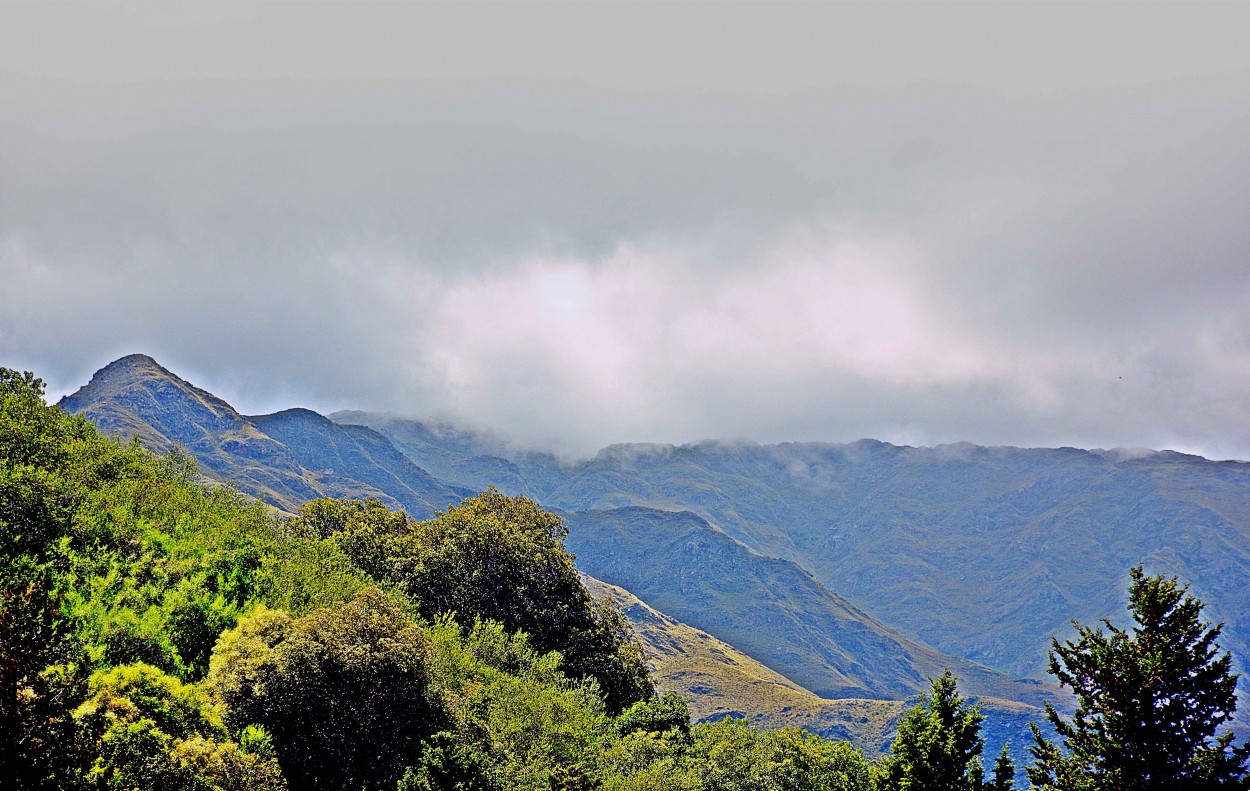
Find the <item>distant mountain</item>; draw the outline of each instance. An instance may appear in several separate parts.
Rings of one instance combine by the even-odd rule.
[[[820,697],[900,699],[913,695],[927,685],[926,679],[951,668],[969,694],[1012,699],[1038,705],[1050,689],[1035,681],[1018,681],[964,659],[946,655],[907,638],[849,604],[791,562],[758,555],[714,528],[694,513],[632,508],[565,513],[570,530],[566,543],[586,573],[625,588],[666,614],[731,644]]]
[[[115,361],[96,373],[88,384],[58,403],[63,410],[88,416],[106,433],[139,438],[149,449],[164,452],[179,444],[197,459],[201,473],[212,480],[235,483],[239,489],[281,509],[292,512],[307,500],[323,496],[346,497],[375,497],[394,508],[402,508],[419,519],[462,499],[464,493],[442,484],[401,454],[385,437],[363,426],[341,426],[309,410],[295,409],[259,417],[244,417],[221,399],[181,379],[144,355],[131,355]]]
[[[1208,604],[1208,616],[1226,624],[1223,640],[1244,672],[1250,665],[1250,463],[1220,462],[1172,452],[984,447],[963,443],[932,448],[903,447],[867,440],[846,444],[796,443],[776,445],[712,442],[683,445],[617,445],[573,463],[546,454],[515,451],[467,432],[365,413],[338,413],[334,419],[375,427],[418,464],[454,472],[458,483],[475,489],[490,483],[569,511],[637,506],[694,512],[756,552],[793,561],[864,611],[945,652],[966,657],[1010,674],[1044,677],[1049,637],[1070,635],[1072,619],[1089,624],[1105,616],[1122,623],[1128,567],[1144,562],[1148,572],[1177,574]]]
[[[743,716],[763,728],[802,727],[826,738],[848,740],[872,757],[886,753],[897,732],[898,719],[916,700],[887,700],[856,698],[826,699],[820,697],[725,642],[657,610],[623,588],[583,575],[587,588],[598,598],[612,597],[620,605],[647,652],[659,690],[677,692],[688,700],[693,721],[706,721]],[[1029,723],[1044,724],[1044,713],[1034,706],[984,696],[975,700],[986,718],[981,725],[989,756],[996,755],[1006,742],[1018,766],[1024,767],[1031,759],[1027,749],[1030,743]]]

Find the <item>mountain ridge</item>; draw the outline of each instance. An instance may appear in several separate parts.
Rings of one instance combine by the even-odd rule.
[[[290,513],[303,503],[318,497],[372,497],[423,518],[461,498],[465,492],[444,486],[392,446],[382,434],[362,426],[343,427],[303,407],[255,417],[244,416],[223,400],[177,376],[147,355],[135,354],[120,358],[98,371],[86,385],[57,402],[62,410],[87,416],[106,433],[138,439],[155,452],[168,452],[178,445],[197,458],[202,475],[219,483],[231,482],[242,491]],[[338,456],[341,466],[351,466],[350,475],[325,463],[328,456]],[[318,443],[309,442],[310,434],[318,436]]]
[[[568,511],[635,506],[692,511],[759,554],[790,559],[870,614],[943,651],[961,655],[1015,675],[1044,676],[1050,636],[1071,636],[1071,620],[1088,623],[1122,614],[1128,567],[1136,564],[1189,581],[1214,618],[1226,623],[1226,644],[1244,670],[1250,654],[1250,516],[1250,463],[1139,449],[1021,448],[954,443],[926,449],[863,439],[852,443],[779,443],[708,441],[680,445],[618,443],[575,463],[527,451],[505,457],[519,479],[510,486]],[[475,452],[510,453],[502,442],[474,447],[412,442],[418,422],[358,412],[337,417],[374,426],[418,463],[432,462],[457,471],[464,485],[478,485],[470,459]]]

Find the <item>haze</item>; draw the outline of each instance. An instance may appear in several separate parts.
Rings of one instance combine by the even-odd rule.
[[[36,370],[59,396],[119,355],[141,351],[250,414],[294,406],[368,409],[459,421],[579,453],[616,441],[687,441],[707,437],[807,440],[1170,448],[1250,460],[1250,6],[1242,4],[949,4],[916,4],[134,4],[5,4],[0,7],[0,365]]]

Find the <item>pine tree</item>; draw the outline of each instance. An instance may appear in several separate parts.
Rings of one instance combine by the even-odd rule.
[[[1177,791],[1218,788],[1250,788],[1246,774],[1247,748],[1233,749],[1231,733],[1216,734],[1235,711],[1235,674],[1231,672],[1231,656],[1216,644],[1222,628],[1201,620],[1202,603],[1174,578],[1146,577],[1140,566],[1132,568],[1128,608],[1137,625],[1127,632],[1103,620],[1106,630],[1078,625],[1078,640],[1052,643],[1049,672],[1076,694],[1077,707],[1070,722],[1048,704],[1046,713],[1062,744],[1051,743],[1033,726],[1035,765],[1027,770],[1032,783],[1039,788],[1060,791],[1096,790]]]
[[[875,779],[878,791],[980,791],[984,789],[1011,788],[1009,777],[1005,786],[995,786],[1002,766],[996,766],[995,779],[991,784],[983,784],[984,771],[981,758],[985,740],[980,736],[980,724],[984,717],[979,710],[958,695],[954,676],[948,671],[933,681],[930,692],[905,714],[890,753],[879,766]],[[1014,773],[1010,759],[1006,758],[1006,766]]]
[[[1000,754],[995,763],[992,779],[985,784],[986,791],[1012,791],[1014,778],[1016,770],[1014,762],[1009,754],[1009,744],[1004,743]]]

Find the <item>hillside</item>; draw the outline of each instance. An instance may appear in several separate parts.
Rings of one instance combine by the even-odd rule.
[[[874,755],[886,751],[899,715],[906,708],[904,702],[863,699],[827,700],[818,696],[706,632],[696,629],[650,607],[624,588],[584,576],[587,587],[596,597],[614,599],[629,619],[650,660],[659,690],[677,692],[689,701],[692,721],[712,721],[729,717],[746,717],[754,724],[768,728],[800,726],[828,738],[848,739]]]
[[[1014,675],[1043,677],[1050,635],[1070,635],[1070,621],[1090,622],[1121,613],[1128,568],[1141,561],[1154,573],[1174,574],[1191,583],[1194,593],[1210,604],[1210,616],[1225,623],[1225,642],[1244,669],[1250,664],[1250,465],[1168,452],[982,447],[964,443],[933,448],[902,447],[868,440],[847,444],[708,442],[686,445],[618,445],[580,462],[567,462],[545,454],[517,451],[471,434],[381,415],[338,413],[335,419],[373,426],[418,464],[453,472],[459,485],[477,487],[496,479],[505,490],[524,491],[555,507],[572,511],[639,506],[668,510],[689,510],[759,553],[793,561],[862,610],[935,647]],[[509,475],[491,479],[485,459]]]
[[[905,637],[850,605],[791,562],[757,555],[715,529],[693,513],[629,508],[564,514],[569,525],[567,544],[587,574],[623,587],[670,616],[720,638],[822,698],[903,699],[925,687],[927,677],[939,675],[948,668],[956,673],[969,694],[1007,698],[1038,705],[1048,689],[1039,682],[1014,680],[963,659],[941,653]]]
[[[594,602],[561,542],[560,520],[528,500],[490,492],[464,500],[431,520],[417,521],[373,503],[324,499],[290,519],[229,488],[195,481],[189,465],[104,436],[87,420],[46,404],[40,379],[0,367],[0,755],[4,787],[27,791],[88,791],[92,789],[290,791],[462,788],[521,791],[575,788],[652,789],[659,778],[686,791],[779,786],[800,760],[804,779],[816,787],[871,791],[870,764],[855,748],[794,729],[763,732],[736,721],[693,724],[680,698],[655,698],[642,652],[618,612]],[[374,564],[373,539],[391,542],[384,567]],[[322,534],[326,519],[344,520]]]
[[[309,410],[295,409],[261,417],[244,417],[221,399],[184,381],[145,355],[129,355],[96,372],[89,383],[58,403],[63,410],[90,418],[104,433],[139,438],[145,446],[160,453],[181,445],[197,459],[201,473],[216,482],[231,482],[244,492],[291,513],[305,501],[323,496],[361,498],[372,497],[421,519],[458,500],[466,493],[443,485],[396,450],[386,437],[361,426],[340,426]]]

